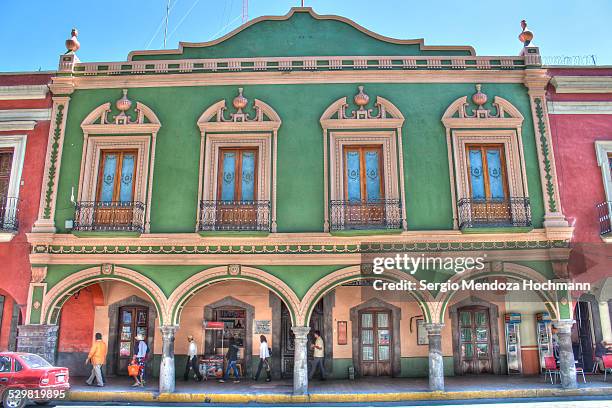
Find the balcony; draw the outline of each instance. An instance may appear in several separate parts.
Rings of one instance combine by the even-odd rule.
[[[226,201],[204,200],[200,202],[200,210],[199,231],[258,231],[269,232],[271,227],[271,206],[269,200],[247,201]]]
[[[402,228],[401,207],[400,199],[382,199],[378,200],[359,201],[345,200],[330,200],[330,227],[331,231],[353,230],[366,230],[385,229],[387,230],[398,229]]]
[[[95,201],[77,202],[76,207],[75,219],[73,226],[73,231],[91,231],[102,232],[106,231],[117,232],[144,232],[145,220],[145,210],[146,206],[141,202]]]
[[[459,227],[461,230],[473,228],[532,228],[532,222],[529,197],[512,197],[507,199],[475,199],[467,198],[461,199],[458,203],[458,209]]]
[[[18,231],[18,212],[19,208],[18,203],[18,198],[14,197],[10,197],[0,196],[0,232],[13,233]]]
[[[612,225],[610,215],[612,211],[612,201],[606,201],[601,203],[596,206],[598,212],[599,226],[601,236],[605,236],[612,233]]]

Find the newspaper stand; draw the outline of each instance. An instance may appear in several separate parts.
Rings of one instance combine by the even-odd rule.
[[[214,340],[213,349],[216,354],[209,355],[204,355],[200,359],[200,371],[206,379],[209,378],[217,378],[223,376],[223,370],[224,356],[221,354],[217,354],[217,336],[212,335]],[[223,350],[223,333],[225,326],[224,322],[204,321],[203,327],[204,331],[203,339],[202,350],[206,350],[205,345],[206,331],[221,332],[221,346],[220,350]]]

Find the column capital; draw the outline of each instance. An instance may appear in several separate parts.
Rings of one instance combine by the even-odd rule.
[[[559,332],[565,334],[570,334],[571,332],[572,327],[575,322],[575,320],[571,319],[560,319],[558,320],[553,320],[552,323]]]
[[[292,326],[292,330],[294,334],[296,339],[306,339],[311,329],[310,327],[306,326]]]
[[[443,328],[445,324],[443,323],[427,323],[424,325],[427,332],[429,336],[436,335],[440,335]]]
[[[164,325],[159,327],[159,328],[162,333],[163,337],[170,336],[174,336],[179,328],[179,326],[177,325]]]
[[[539,95],[543,95],[549,82],[551,78],[545,69],[531,69],[525,71],[524,82],[525,85],[528,89],[531,96]]]

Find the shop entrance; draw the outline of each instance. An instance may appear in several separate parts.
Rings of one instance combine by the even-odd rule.
[[[359,312],[359,356],[360,372],[362,376],[391,376],[392,372],[391,367],[391,363],[393,350],[392,346],[392,323],[391,312],[386,309],[366,309]]]
[[[572,344],[575,360],[578,361],[578,365],[582,367],[586,370],[592,367],[594,359],[593,344],[594,345],[591,321],[591,310],[589,302],[584,301],[580,301],[576,303],[574,311],[574,319],[576,323],[572,328]]]
[[[491,338],[490,316],[488,308],[481,306],[472,306],[458,309],[459,327],[460,365],[461,374],[471,374],[492,373]]]
[[[293,378],[294,355],[295,351],[294,339],[294,335],[291,329],[292,324],[289,312],[283,301],[281,304],[281,374],[282,378]],[[309,346],[314,341],[313,332],[318,329],[323,335],[324,331],[324,324],[323,301],[321,300],[315,306],[311,315],[309,325],[311,330],[308,336]],[[308,347],[308,356],[309,362],[313,357],[313,351]],[[325,347],[331,346],[326,344]]]
[[[127,373],[127,368],[133,356],[137,353],[136,346],[136,335],[142,335],[146,343],[149,344],[149,311],[148,307],[130,305],[119,308],[119,318],[118,327],[119,331],[118,342],[117,373]]]

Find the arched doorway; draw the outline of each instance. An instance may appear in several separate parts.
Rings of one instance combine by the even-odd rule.
[[[373,298],[350,309],[350,315],[352,330],[352,353],[353,365],[357,374],[363,376],[398,376],[401,371],[401,344],[400,331],[401,311],[399,307],[375,298]]]
[[[475,297],[468,297],[450,307],[450,313],[452,328],[454,370],[456,375],[477,374],[501,374],[500,349],[500,340],[498,323],[499,313],[497,305]]]
[[[109,324],[107,368],[109,375],[127,375],[127,369],[132,357],[136,352],[136,335],[142,335],[147,343],[150,355],[152,356],[156,330],[155,325],[157,317],[156,309],[152,303],[137,295],[132,295],[109,305],[108,310]],[[146,369],[150,373],[153,368],[153,359],[149,358],[146,364]]]

